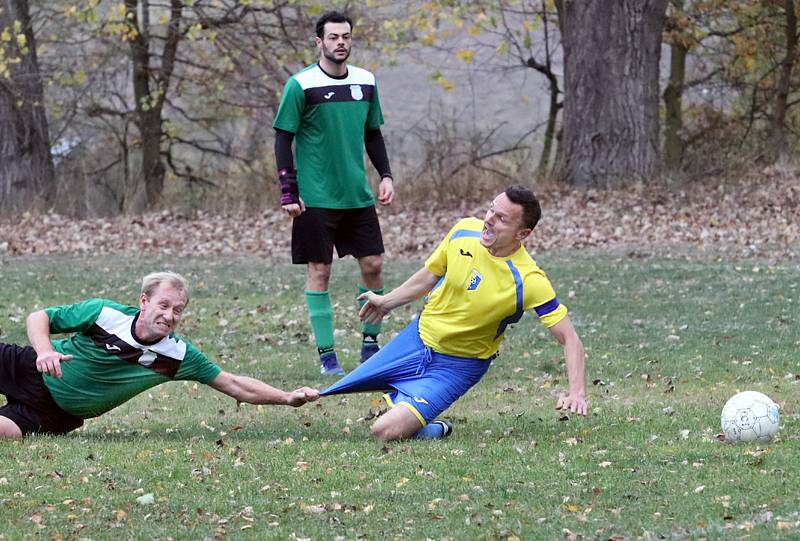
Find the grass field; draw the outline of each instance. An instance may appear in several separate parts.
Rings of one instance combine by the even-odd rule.
[[[66,437],[32,437],[20,442],[0,442],[0,539],[450,539],[454,540],[659,539],[800,539],[798,407],[800,403],[800,265],[772,265],[754,261],[692,261],[564,252],[537,257],[550,275],[586,346],[590,416],[567,419],[553,410],[556,395],[566,388],[560,349],[533,318],[526,316],[509,332],[501,354],[483,381],[444,415],[454,421],[454,435],[445,441],[383,444],[369,438],[369,420],[380,407],[379,394],[324,399],[299,409],[242,405],[204,386],[179,382],[155,388]],[[324,385],[308,335],[301,268],[252,258],[200,258],[182,261],[51,257],[0,260],[0,341],[25,343],[24,319],[33,309],[99,295],[129,304],[136,300],[140,275],[168,266],[185,274],[196,287],[180,331],[227,370],[251,375],[284,388]],[[770,444],[734,445],[719,443],[719,412],[729,396],[745,388],[764,392],[781,406],[781,431]],[[335,265],[333,287],[340,356],[347,370],[356,364],[358,341],[355,302],[356,264],[348,260]],[[421,263],[388,261],[387,285],[397,285]],[[398,309],[386,324],[387,334],[401,329],[420,305]]]

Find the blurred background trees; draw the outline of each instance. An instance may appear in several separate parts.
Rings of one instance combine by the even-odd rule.
[[[798,146],[798,7],[795,0],[646,0],[637,3],[588,0],[367,1],[362,3],[249,0],[0,0],[0,217],[44,209],[77,216],[98,216],[158,209],[236,210],[274,208],[276,195],[271,122],[286,78],[316,59],[312,26],[324,9],[339,6],[356,18],[353,62],[376,71],[387,121],[385,133],[401,194],[425,193],[441,201],[462,199],[496,184],[558,182],[584,189],[631,184],[712,182],[778,161],[791,162]]]
[[[51,204],[55,180],[52,162],[50,158],[50,138],[47,121],[42,79],[40,74],[35,37],[26,0],[4,0],[0,5],[0,97],[0,216],[25,210],[46,208]]]

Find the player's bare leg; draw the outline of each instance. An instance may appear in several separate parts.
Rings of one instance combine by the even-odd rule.
[[[307,273],[306,290],[322,292],[328,289],[332,265],[328,263],[309,262],[307,265]]]
[[[369,289],[380,289],[383,287],[382,280],[382,255],[372,255],[359,258],[358,261],[362,278],[362,282],[365,287]]]
[[[21,430],[17,424],[10,419],[4,416],[0,416],[0,438],[22,438],[22,434]]]
[[[416,416],[408,409],[401,405],[397,405],[378,418],[371,428],[373,436],[382,441],[392,441],[409,438],[422,428],[422,424]]]
[[[421,422],[412,411],[402,405],[397,405],[383,415],[372,425],[371,429],[373,436],[382,441],[393,441],[412,438],[427,439],[440,439],[449,435],[453,429],[449,421],[436,420],[423,427]]]

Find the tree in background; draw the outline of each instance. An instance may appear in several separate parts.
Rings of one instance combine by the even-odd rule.
[[[770,120],[768,150],[773,161],[788,156],[790,151],[786,134],[787,128],[786,124],[788,111],[790,106],[789,97],[791,91],[795,65],[798,58],[798,12],[794,0],[783,0],[782,20],[784,44],[779,59],[779,63]]]
[[[125,10],[126,38],[129,44],[132,68],[133,98],[136,122],[141,140],[141,161],[143,190],[137,190],[138,197],[134,198],[132,210],[137,211],[156,206],[160,202],[166,169],[162,159],[163,115],[164,104],[171,83],[180,41],[187,29],[182,27],[184,6],[182,0],[170,0],[167,22],[159,27],[164,33],[156,38],[156,27],[150,26],[150,0],[141,0],[141,20],[139,14],[140,1],[134,0],[125,0]],[[156,39],[161,41],[161,51],[154,46]]]
[[[426,68],[435,84],[420,92],[431,96],[426,114],[413,125],[411,135],[417,139],[423,154],[411,181],[431,182],[440,200],[460,200],[487,184],[519,181],[519,177],[540,178],[548,176],[558,129],[558,112],[561,107],[557,57],[559,49],[556,11],[552,0],[525,0],[519,1],[476,0],[469,2],[427,2],[424,9],[419,9],[420,2],[410,1],[385,13],[383,50]],[[530,104],[530,114],[519,116],[510,122],[492,117],[487,111],[502,109],[502,101],[511,97]],[[544,85],[531,85],[525,72],[535,73]],[[543,86],[549,98],[539,99],[539,90]],[[538,109],[541,102],[545,103],[543,121]],[[499,89],[492,95],[486,95],[487,88]],[[456,101],[456,96],[463,96],[457,106],[449,105]],[[535,95],[534,104],[528,101],[528,93]]]
[[[39,3],[36,12],[47,40],[46,60],[50,68],[52,113],[64,139],[80,142],[75,161],[81,163],[80,175],[71,170],[65,181],[85,185],[86,200],[95,200],[93,213],[137,212],[158,207],[167,188],[184,202],[200,191],[214,191],[218,200],[229,188],[230,178],[246,177],[253,180],[248,186],[249,194],[238,193],[239,200],[256,199],[264,189],[263,149],[271,147],[265,136],[284,81],[312,52],[309,39],[313,31],[313,17],[322,11],[319,3],[310,3],[302,8],[280,2],[262,1],[171,1],[129,0],[116,4],[65,0]],[[74,201],[74,209],[84,201]]]
[[[447,0],[394,2],[373,0],[350,10],[357,20],[360,62],[371,57],[371,67],[401,65],[415,57],[430,67],[432,84],[452,99],[432,100],[423,118],[390,122],[395,132],[404,131],[419,142],[404,168],[412,190],[427,185],[456,199],[491,183],[544,174],[554,160],[559,178],[574,186],[602,188],[631,180],[650,181],[660,175],[660,150],[666,167],[691,180],[792,155],[797,146],[799,94],[797,0],[652,0],[612,2],[593,0]],[[271,204],[273,171],[271,121],[284,81],[301,66],[314,61],[313,22],[322,11],[345,2],[262,0],[119,0],[0,0],[0,190],[0,210],[5,213],[45,207],[80,215],[133,212],[165,206],[228,208]],[[475,89],[489,87],[508,91],[511,74],[533,73],[544,83],[532,99],[546,104],[546,116],[521,114],[508,123],[491,116],[486,124],[475,119],[479,107],[502,109],[502,97],[476,96]],[[659,133],[659,43],[670,45],[669,77],[664,88],[664,132]],[[460,75],[473,88],[461,93],[467,101],[454,102],[450,75]],[[542,153],[532,158],[532,134],[540,136]],[[430,92],[419,84],[410,99],[418,101]],[[525,100],[531,84],[515,78]],[[50,151],[55,155],[56,188]]]
[[[670,46],[670,65],[668,81],[663,94],[665,110],[665,122],[663,150],[663,164],[667,171],[674,171],[679,169],[681,165],[685,148],[685,143],[682,132],[683,126],[683,94],[685,83],[686,62],[687,56],[693,44],[692,36],[688,34],[686,30],[688,25],[683,10],[685,0],[671,0],[666,24],[664,42]]]
[[[546,78],[548,89],[548,113],[542,140],[542,148],[536,169],[538,177],[543,177],[549,175],[551,158],[556,141],[558,113],[564,105],[560,100],[561,91],[558,77],[554,67],[554,55],[558,44],[552,35],[557,34],[558,24],[558,15],[552,0],[543,0],[530,2],[523,1],[514,6],[508,4],[498,3],[497,7],[502,41],[498,49],[525,67],[534,70]]]
[[[563,131],[559,161],[560,176],[567,184],[589,187],[606,187],[628,180],[650,181],[659,171],[659,64],[662,32],[667,0],[634,0],[619,2],[608,2],[600,0],[562,0],[557,3],[560,14],[564,63],[564,86]]]
[[[798,30],[797,25],[798,7],[793,0],[774,0],[767,2],[754,2],[747,0],[673,0],[664,40],[671,45],[672,56],[670,82],[664,95],[667,128],[665,134],[665,159],[669,169],[686,171],[692,177],[704,178],[755,163],[773,162],[782,156],[790,156],[798,138],[792,135],[798,121],[793,109],[800,100],[796,70]]]
[[[27,0],[1,0],[0,5],[0,216],[35,208],[48,208],[55,195],[53,163],[50,154],[50,142],[45,108],[42,82],[39,71],[35,39],[30,18]]]

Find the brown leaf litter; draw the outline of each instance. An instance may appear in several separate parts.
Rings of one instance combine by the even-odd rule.
[[[549,185],[536,190],[543,206],[543,218],[526,245],[536,253],[564,249],[616,250],[634,256],[701,257],[706,256],[738,258],[751,256],[776,261],[795,259],[800,253],[800,173],[774,167],[762,170],[758,178],[744,182],[686,186],[677,191],[659,187],[641,187],[603,191],[580,191]],[[276,206],[258,214],[248,213],[229,214],[161,212],[142,215],[78,220],[56,214],[24,215],[18,219],[0,219],[0,257],[40,254],[138,253],[187,256],[248,254],[288,259],[292,221]],[[421,259],[427,256],[455,222],[463,216],[483,216],[491,194],[484,201],[464,203],[456,207],[402,205],[402,189],[395,206],[379,209],[387,257]]]

